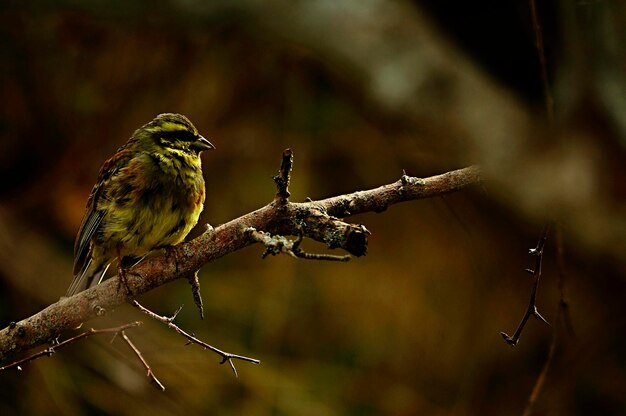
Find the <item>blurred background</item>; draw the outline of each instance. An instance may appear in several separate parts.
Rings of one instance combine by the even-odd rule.
[[[71,282],[72,244],[100,166],[139,127],[161,112],[181,112],[218,148],[202,155],[208,195],[201,223],[221,224],[270,202],[276,189],[270,177],[276,173],[283,148],[293,148],[292,200],[316,199],[374,187],[397,180],[401,175],[428,176],[477,163],[485,170],[484,184],[441,198],[403,203],[384,212],[350,218],[372,230],[368,255],[345,263],[312,262],[280,256],[261,260],[262,247],[253,246],[205,266],[200,273],[206,319],[200,320],[186,281],[173,282],[138,299],[157,314],[170,315],[184,303],[177,324],[220,349],[261,359],[261,366],[238,362],[239,379],[211,353],[186,344],[180,336],[125,305],[86,326],[105,327],[142,319],[145,325],[127,332],[166,387],[164,394],[149,384],[143,368],[124,343],[106,336],[93,337],[0,376],[0,414],[52,414],[381,415],[521,415],[557,334],[555,354],[533,411],[539,415],[626,414],[626,310],[626,170],[626,7],[623,1],[537,1],[555,117],[549,119],[528,1],[484,2],[358,0],[280,1],[2,1],[0,8],[0,326],[26,318],[59,299]],[[563,268],[574,333],[567,332],[557,316],[559,262],[554,231],[548,237],[537,305],[552,327],[531,319],[515,349],[506,345],[499,332],[513,333],[528,303],[532,280],[523,270],[534,265],[527,250],[535,246],[545,223],[558,219],[563,234]],[[317,243],[305,242],[307,251],[325,250]]]

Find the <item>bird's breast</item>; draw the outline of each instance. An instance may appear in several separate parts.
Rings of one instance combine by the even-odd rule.
[[[108,212],[104,232],[111,242],[115,241],[119,243],[123,255],[142,255],[156,248],[180,243],[196,224],[202,211],[205,195],[205,187],[199,158],[195,161],[188,158],[172,157],[165,157],[159,154],[146,156],[137,158],[127,166],[127,171],[119,178],[124,178],[111,186],[107,198]]]

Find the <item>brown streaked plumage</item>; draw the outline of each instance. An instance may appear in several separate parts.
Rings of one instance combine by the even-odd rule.
[[[115,259],[139,258],[156,249],[180,243],[196,224],[202,210],[205,197],[205,186],[201,168],[200,152],[215,148],[212,144],[200,135],[191,122],[183,115],[168,113],[160,115],[136,131],[125,145],[103,164],[97,182],[88,199],[87,208],[75,242],[74,253],[74,279],[66,295],[70,296],[100,282],[111,262]]]

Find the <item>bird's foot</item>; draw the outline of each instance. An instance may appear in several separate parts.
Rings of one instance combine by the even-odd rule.
[[[123,287],[126,292],[127,296],[132,296],[133,293],[128,283],[128,275],[140,276],[139,274],[129,271],[128,269],[137,263],[136,258],[131,258],[125,257],[118,261],[118,271],[117,269],[119,279],[118,280],[117,290],[119,291]]]

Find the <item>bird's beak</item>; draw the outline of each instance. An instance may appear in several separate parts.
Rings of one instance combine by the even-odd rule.
[[[201,152],[201,151],[215,149],[215,146],[210,142],[202,136],[198,136],[197,140],[192,144],[192,146],[196,151]]]

